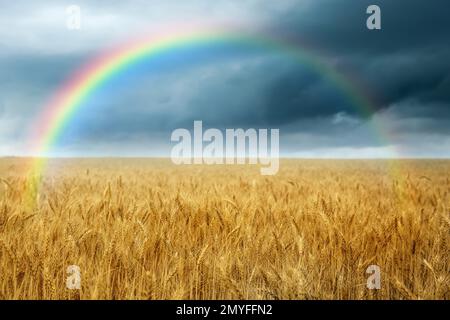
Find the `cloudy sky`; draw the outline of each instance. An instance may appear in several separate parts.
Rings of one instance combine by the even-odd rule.
[[[202,120],[205,127],[226,128],[279,128],[281,155],[306,157],[450,157],[450,26],[448,15],[450,4],[447,0],[345,0],[291,0],[273,1],[251,0],[211,0],[53,1],[0,0],[0,156],[28,155],[30,142],[40,114],[51,97],[74,72],[102,52],[149,30],[159,30],[191,21],[203,25],[219,22],[289,39],[316,56],[354,84],[353,90],[366,96],[373,106],[371,114],[362,114],[350,99],[324,75],[280,52],[230,47],[214,50],[197,48],[187,49],[169,58],[143,62],[100,88],[80,108],[51,151],[52,156],[170,156],[170,133],[177,128],[192,128],[193,120]],[[366,28],[366,9],[372,3],[381,7],[382,30],[371,31]],[[66,26],[66,7],[73,4],[81,8],[81,30],[69,30]]]

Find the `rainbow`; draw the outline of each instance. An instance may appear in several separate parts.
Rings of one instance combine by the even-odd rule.
[[[34,158],[31,170],[35,174],[41,175],[47,161],[45,157],[60,136],[66,126],[75,116],[78,109],[107,81],[128,68],[145,59],[151,59],[169,53],[174,53],[188,46],[200,47],[227,44],[274,51],[283,53],[302,64],[306,64],[314,71],[326,79],[345,95],[358,112],[364,115],[370,115],[374,110],[369,100],[359,92],[356,85],[348,78],[337,72],[314,52],[296,44],[285,41],[269,35],[224,28],[208,28],[192,29],[180,28],[175,31],[165,32],[141,38],[98,56],[75,73],[59,90],[45,107],[32,138],[34,146],[31,153],[39,158]],[[374,129],[378,138],[384,142],[389,141],[381,125]],[[395,154],[395,150],[391,151]]]

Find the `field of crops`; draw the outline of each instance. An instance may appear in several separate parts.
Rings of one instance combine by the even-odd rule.
[[[40,187],[29,188],[24,170],[27,159],[0,159],[0,299],[388,299],[450,299],[450,160],[397,160],[394,171],[382,160],[282,160],[277,176],[261,176],[257,166],[175,166],[168,160],[130,159],[104,159],[58,160],[52,161]],[[369,290],[366,285],[369,275],[365,271],[369,265],[378,265],[381,271],[381,289]],[[70,264],[78,266],[81,274],[81,289],[67,289],[67,268]]]

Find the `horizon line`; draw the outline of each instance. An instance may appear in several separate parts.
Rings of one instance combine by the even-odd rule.
[[[107,156],[109,155],[101,156],[33,156],[26,156],[6,155],[4,156],[0,156],[0,159],[46,159],[55,160],[62,159],[60,160],[68,159],[66,160],[87,159],[166,159],[170,160],[172,157],[164,156]],[[437,156],[432,157],[428,156],[404,157],[331,157],[319,157],[297,156],[280,156],[279,159],[283,159],[288,160],[292,159],[317,160],[450,160],[450,156],[445,156],[441,157]],[[206,159],[217,159],[222,157],[209,157]],[[247,157],[244,159],[256,159],[259,157]],[[186,158],[180,157],[181,160]]]

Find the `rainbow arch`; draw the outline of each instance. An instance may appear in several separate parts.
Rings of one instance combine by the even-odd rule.
[[[356,85],[348,78],[337,72],[322,59],[305,47],[278,39],[266,33],[244,32],[240,29],[214,28],[188,29],[180,28],[176,31],[165,32],[143,38],[133,41],[99,56],[91,61],[74,74],[59,90],[45,107],[32,138],[33,144],[31,153],[38,157],[33,160],[31,171],[34,175],[40,175],[44,170],[47,161],[44,157],[55,143],[80,106],[93,95],[96,90],[109,79],[143,59],[149,59],[182,49],[187,46],[196,46],[222,44],[242,45],[248,47],[255,47],[282,52],[303,64],[307,64],[314,71],[324,77],[343,93],[359,113],[363,115],[370,115],[374,110],[370,101],[358,90]],[[384,142],[388,142],[389,138],[380,123],[374,128],[377,138]],[[391,153],[395,156],[395,149]]]

